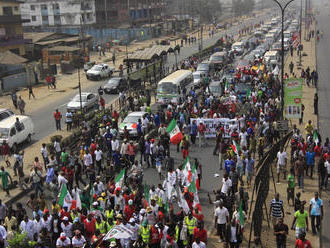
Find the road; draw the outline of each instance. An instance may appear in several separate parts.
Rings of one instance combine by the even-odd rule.
[[[319,76],[318,90],[319,100],[319,129],[324,141],[326,137],[330,137],[330,113],[329,102],[330,86],[329,82],[330,74],[329,66],[330,60],[330,52],[329,48],[330,40],[330,18],[329,14],[330,12],[330,8],[327,1],[323,1],[322,6],[317,8],[320,10],[320,15],[316,18],[318,23],[316,28],[323,32],[323,37],[317,45],[317,68]],[[323,220],[322,235],[322,247],[330,247],[330,208],[328,203],[324,203],[325,212],[325,216]],[[328,192],[324,192],[323,195],[326,193]]]
[[[63,97],[59,97],[54,101],[43,106],[45,107],[39,108],[37,112],[32,112],[30,115],[33,121],[34,121],[36,133],[33,138],[35,142],[55,132],[55,124],[52,115],[53,111],[58,108],[63,114],[66,112],[66,104],[78,93],[78,89],[73,91],[69,94],[65,94]],[[262,16],[254,19],[247,20],[242,24],[229,28],[228,30],[217,33],[211,38],[203,40],[203,47],[209,46],[213,44],[221,37],[225,35],[234,35],[238,34],[239,29],[249,25],[258,23],[262,20],[265,20],[270,17]],[[92,82],[94,84],[87,84],[88,86],[84,86],[86,83],[85,75],[82,72],[82,87],[84,92],[92,92],[97,93],[97,89],[105,84],[105,80]],[[180,50],[180,53],[177,57],[177,61],[179,61],[190,56],[194,53],[198,51],[198,44],[189,47],[185,47]],[[170,69],[175,63],[175,56],[171,54],[168,58],[168,63],[167,65]],[[116,97],[116,95],[106,95],[105,98],[106,103],[108,103]]]

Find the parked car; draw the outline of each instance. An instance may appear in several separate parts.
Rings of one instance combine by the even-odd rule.
[[[27,116],[19,115],[13,115],[0,122],[0,143],[2,144],[4,140],[14,152],[15,151],[17,150],[18,145],[26,141],[26,142],[30,143],[32,139],[32,135],[34,134],[34,125],[31,118]]]
[[[104,92],[108,94],[115,93],[117,94],[122,91],[128,89],[128,84],[126,79],[121,77],[114,77],[110,79],[109,79],[107,83],[105,84],[103,88]]]
[[[108,78],[109,77],[114,73],[115,69],[114,67],[111,67],[106,64],[99,64],[95,65],[90,69],[86,72],[86,75],[87,79],[96,80],[100,80],[104,78]]]
[[[13,115],[15,114],[10,110],[8,109],[0,109],[0,121],[1,121]]]
[[[122,135],[123,137],[125,125],[129,133],[129,135],[133,137],[136,137],[137,135],[137,123],[140,118],[142,122],[142,120],[144,115],[148,113],[146,112],[133,112],[127,115],[119,126],[119,133],[121,137]]]
[[[98,96],[93,93],[86,92],[82,92],[81,94],[81,98],[82,108],[84,112],[88,112],[89,110],[94,108],[95,105],[98,101]],[[75,112],[79,110],[80,110],[80,96],[78,93],[67,105],[67,111],[71,112]]]
[[[92,68],[95,64],[95,61],[91,61],[84,64],[84,71],[86,72]]]

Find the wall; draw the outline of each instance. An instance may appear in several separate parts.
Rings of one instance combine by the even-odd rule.
[[[13,13],[13,15],[20,15],[20,9],[19,4],[18,2],[14,3],[16,2],[1,2],[0,0],[0,15],[3,15],[3,7],[12,7]],[[14,8],[17,7],[16,9]]]

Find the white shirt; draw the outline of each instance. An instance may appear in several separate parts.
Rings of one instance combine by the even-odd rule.
[[[46,147],[44,148],[43,146],[41,149],[41,153],[43,157],[44,158],[48,157],[48,153]]]
[[[248,136],[247,132],[242,132],[239,134],[240,142],[241,147],[245,146],[246,148],[247,144],[247,136]]]
[[[173,187],[176,183],[176,174],[173,170],[173,172],[168,172],[168,180]]]
[[[231,179],[228,178],[226,181],[223,177],[223,182],[222,186],[221,191],[223,194],[227,194],[229,189],[232,187],[232,183]]]
[[[103,152],[101,150],[97,150],[94,152],[96,161],[100,161],[102,158]]]
[[[51,229],[51,224],[52,216],[49,216],[45,221],[44,218],[41,218],[41,226],[42,228],[46,228],[50,233]]]
[[[61,152],[61,150],[60,143],[56,141],[54,143],[54,148],[57,153],[60,152]]]
[[[58,184],[60,188],[62,185],[63,184],[67,184],[68,181],[64,176],[60,175],[58,177]]]
[[[120,151],[120,154],[123,155],[127,153],[128,149],[128,143],[124,144],[126,143],[122,143]]]
[[[41,219],[39,222],[36,220],[34,220],[34,226],[36,233],[40,234],[39,233],[41,232],[42,226]]]
[[[195,241],[192,245],[192,248],[206,248],[206,246],[204,242],[200,241],[200,242],[198,245]]]
[[[327,173],[330,174],[330,164],[327,160],[324,165],[327,169]]]
[[[72,236],[72,223],[68,222],[67,226],[66,224],[65,226],[64,222],[61,223],[61,228],[64,233],[65,233],[67,237],[71,238]]]
[[[34,228],[35,224],[33,221],[29,220],[26,223],[23,219],[20,224],[20,229],[21,227],[22,232],[26,232],[27,234],[27,236],[29,240],[33,240],[34,233],[36,233],[35,226]]]
[[[84,157],[84,164],[86,167],[92,165],[93,163],[92,157],[91,154],[87,153],[89,154],[85,154]]]
[[[286,152],[283,151],[282,154],[280,151],[277,153],[278,165],[285,165],[285,163],[287,156]]]
[[[214,216],[217,217],[217,224],[226,224],[227,222],[227,216],[229,219],[229,213],[227,209],[228,208],[222,207],[223,208],[217,207],[215,211]]]
[[[112,152],[113,151],[118,151],[119,149],[119,142],[116,138],[116,140],[112,140],[111,143]]]
[[[5,228],[1,225],[0,226],[0,239],[7,241],[6,240],[7,236],[7,232]],[[5,246],[6,248],[6,244],[5,242]]]
[[[69,247],[71,243],[70,239],[67,237],[66,238],[63,242],[59,237],[56,242],[56,246],[65,247]]]
[[[83,246],[86,242],[86,240],[82,234],[79,240],[75,235],[72,239],[72,246],[75,247],[83,247]]]

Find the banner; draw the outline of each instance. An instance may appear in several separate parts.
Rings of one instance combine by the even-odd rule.
[[[284,114],[285,118],[292,119],[297,119],[301,118],[302,97],[302,91],[303,79],[294,78],[290,78],[284,81]]]
[[[107,233],[103,239],[104,240],[109,240],[114,238],[115,239],[127,239],[131,238],[134,234],[131,230],[126,227],[122,225],[119,225],[115,226]]]
[[[238,133],[239,131],[239,124],[237,119],[221,118],[217,118],[215,119],[190,119],[191,121],[191,126],[194,120],[195,120],[197,125],[198,126],[200,122],[203,122],[206,128],[205,137],[208,138],[215,138],[216,136],[216,128],[221,124],[224,129],[224,132],[223,137],[226,138],[230,138],[232,133],[235,128],[237,128]]]

